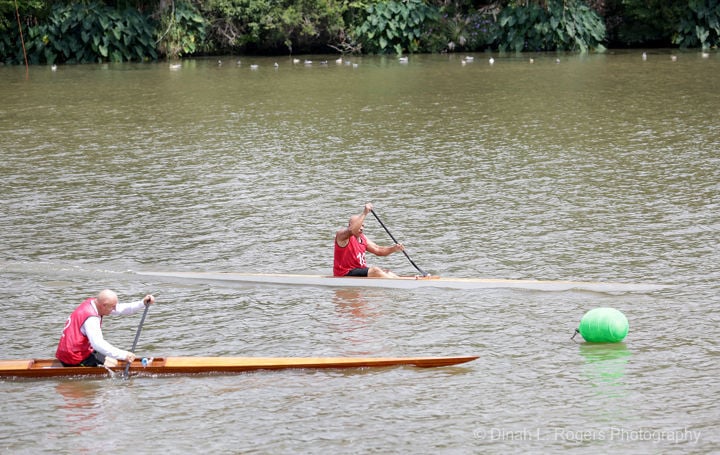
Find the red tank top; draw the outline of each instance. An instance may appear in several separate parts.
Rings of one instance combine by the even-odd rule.
[[[88,298],[79,305],[67,319],[56,353],[56,358],[62,362],[69,365],[77,365],[89,356],[93,351],[90,341],[80,330],[87,318],[100,315],[92,304],[93,298]]]
[[[350,236],[348,243],[345,247],[339,246],[335,240],[334,255],[334,263],[333,272],[334,276],[345,276],[351,270],[355,268],[367,267],[366,263],[365,254],[367,247],[367,238],[361,233],[359,240],[353,235]]]

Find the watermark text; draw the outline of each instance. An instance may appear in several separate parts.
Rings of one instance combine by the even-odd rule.
[[[701,432],[687,428],[677,429],[632,429],[620,427],[610,427],[606,429],[585,430],[559,427],[538,428],[506,428],[493,427],[489,428],[477,428],[472,432],[475,440],[492,442],[503,441],[545,441],[574,442],[578,443],[592,441],[624,441],[628,442],[645,441],[660,443],[689,443],[694,444],[698,443],[701,437]]]

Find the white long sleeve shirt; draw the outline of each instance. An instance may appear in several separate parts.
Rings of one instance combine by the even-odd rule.
[[[120,360],[126,360],[129,352],[115,347],[104,339],[100,323],[102,318],[96,317],[88,317],[80,329],[83,334],[88,337],[93,349],[109,357]],[[115,310],[111,311],[110,315],[127,315],[132,314],[144,307],[144,301],[140,300],[135,302],[123,303],[118,303]],[[91,303],[97,310],[94,299]]]

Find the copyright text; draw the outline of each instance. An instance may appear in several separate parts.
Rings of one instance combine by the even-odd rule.
[[[552,441],[573,442],[602,441],[625,441],[629,442],[642,441],[676,443],[688,443],[695,444],[700,440],[701,432],[687,428],[667,430],[653,429],[631,429],[620,427],[612,427],[602,430],[583,430],[555,427],[557,428],[541,428],[508,429],[498,428],[477,428],[472,432],[475,440],[492,442],[503,441]]]

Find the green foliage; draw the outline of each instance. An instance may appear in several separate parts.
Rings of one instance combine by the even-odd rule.
[[[338,41],[345,31],[344,15],[347,10],[347,0],[283,0],[279,1],[261,0],[206,0],[204,13],[210,23],[209,37],[216,45],[216,50],[250,51],[259,50],[270,53],[283,49],[291,53],[295,51],[311,51],[322,47],[328,43]]]
[[[17,30],[18,26],[16,16],[16,1],[17,3],[17,8],[21,16],[25,15],[26,13],[41,9],[45,4],[45,2],[41,0],[0,0],[0,33],[5,31],[14,29]]]
[[[326,50],[325,46],[329,43],[338,41],[345,31],[344,15],[348,8],[346,0],[295,0],[286,2],[283,13],[280,18],[280,25],[277,29],[277,35],[290,53],[295,49],[302,51],[311,51],[319,49]]]
[[[273,9],[269,3],[263,0],[208,0],[204,5],[204,13],[211,24],[210,34],[212,41],[216,42],[220,48],[240,48],[250,43],[259,43],[262,39],[262,31],[273,16]]]
[[[690,0],[685,15],[681,19],[676,33],[673,38],[673,43],[683,47],[698,47],[707,48],[720,45],[720,3],[716,0]]]
[[[671,46],[673,36],[687,7],[687,0],[606,0],[606,21],[608,33],[608,40],[611,45],[624,47],[629,46]]]
[[[354,35],[363,45],[364,51],[379,53],[394,52],[399,55],[406,51],[412,53],[424,50],[423,43],[429,39],[428,30],[438,23],[439,17],[438,9],[419,0],[407,0],[401,1],[391,0],[375,2],[365,8],[366,18],[354,31]]]
[[[149,21],[136,10],[129,9],[121,13],[114,9],[97,3],[77,4],[54,4],[46,20],[25,30],[25,45],[29,62],[33,64],[74,63],[83,63],[109,61],[141,61],[157,58],[153,36],[153,28]],[[11,38],[0,43],[0,54],[7,63],[19,63],[23,60],[19,37],[14,33]]]
[[[452,14],[443,14],[440,20],[440,32],[442,35],[443,45],[441,49],[450,51],[463,50],[472,51],[483,50],[492,46],[493,42],[498,34],[498,25],[491,13],[480,11],[473,11],[466,15],[462,11],[457,11]]]
[[[198,51],[198,46],[204,41],[206,33],[206,22],[204,17],[200,13],[192,4],[185,2],[179,2],[174,4],[174,8],[161,16],[159,27],[160,36],[157,41],[157,48],[160,54],[172,58],[176,58],[185,55],[190,55]]]
[[[605,27],[603,22],[597,14],[581,1],[548,0],[544,6],[537,3],[529,3],[521,5],[511,5],[503,9],[498,17],[499,31],[497,39],[498,47],[501,51],[512,50],[518,52],[529,50],[533,51],[570,50],[585,52],[591,49],[602,49],[601,43],[605,36]]]
[[[568,50],[585,51],[602,48],[604,40],[615,46],[646,46],[715,47],[720,45],[720,0],[341,0],[78,0],[17,0],[30,63],[49,63],[148,60],[163,55],[173,58],[205,52],[280,53],[328,52],[331,48],[341,52],[396,53],[436,52],[457,50],[474,51],[495,48],[503,51]],[[0,61],[16,64],[24,62],[15,12],[15,0],[0,0]],[[154,12],[152,19],[139,11]]]

